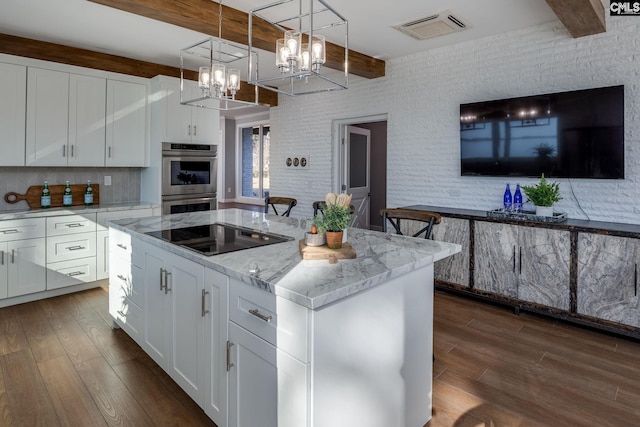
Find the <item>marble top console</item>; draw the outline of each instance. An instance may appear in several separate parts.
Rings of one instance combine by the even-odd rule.
[[[223,273],[253,286],[258,287],[311,309],[317,309],[430,264],[461,251],[461,246],[457,244],[407,237],[373,231],[351,228],[347,232],[349,242],[357,252],[357,259],[341,260],[334,265],[325,260],[301,260],[298,241],[303,239],[311,224],[307,220],[283,217],[237,209],[221,210],[112,221],[109,225],[147,243],[161,248]],[[293,237],[292,241],[212,256],[206,256],[159,239],[144,233],[158,230],[210,224],[220,222]]]
[[[497,218],[487,216],[487,211],[425,205],[410,205],[402,208],[432,211],[449,217],[506,223],[534,226],[546,228],[561,229],[572,231],[576,231],[611,234],[625,237],[640,238],[640,224],[633,224],[575,219],[569,219],[559,223],[528,221],[519,219]]]

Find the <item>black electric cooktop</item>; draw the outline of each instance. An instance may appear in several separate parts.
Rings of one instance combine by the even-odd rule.
[[[292,237],[271,233],[263,232],[235,225],[220,223],[216,223],[208,225],[194,226],[180,228],[166,229],[144,233],[151,236],[182,246],[200,253],[209,256],[257,247],[294,240]]]

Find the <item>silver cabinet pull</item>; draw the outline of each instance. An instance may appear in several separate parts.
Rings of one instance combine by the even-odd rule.
[[[169,276],[173,273],[171,273],[166,270],[165,271],[165,281],[164,288],[165,296],[170,290],[170,288],[168,288],[168,284]]]
[[[86,224],[79,223],[70,223],[65,226],[69,228],[73,228],[84,227],[85,225]]]
[[[80,245],[76,245],[74,246],[66,247],[67,250],[72,251],[85,249],[86,248]]]
[[[10,262],[15,263],[15,251],[16,250],[12,249],[12,261]]]
[[[69,273],[66,275],[71,277],[81,275],[85,273],[82,271],[77,271],[75,272]]]
[[[116,245],[122,249],[127,250],[128,248],[127,246],[120,243],[119,243]]]
[[[522,249],[520,246],[519,251],[519,274],[522,274]]]
[[[207,309],[206,311],[205,305],[206,295],[210,293],[204,289],[202,289],[201,304],[201,317],[205,317],[206,314],[210,312]]]
[[[226,358],[227,372],[231,371],[230,370],[234,365],[235,364],[231,363],[230,357],[230,353],[231,347],[235,344],[231,343],[233,342],[227,341],[226,348]]]
[[[191,125],[188,125],[188,136],[191,136]]]
[[[74,157],[74,145],[71,145],[71,157]]]
[[[1,255],[1,261],[0,265],[4,265],[4,252],[5,254],[4,250],[2,251],[0,251]]]
[[[6,230],[2,230],[3,234],[12,234],[18,233],[22,232],[17,229],[8,229]]]
[[[109,146],[108,149],[108,158],[111,158],[111,146]]]
[[[126,317],[126,315],[122,310],[118,310],[117,312],[120,316],[125,317]]]
[[[513,271],[515,274],[516,270],[516,248],[514,244],[513,249]]]
[[[125,277],[122,275],[118,274],[116,277],[124,282],[128,281],[127,280],[126,277]]]
[[[164,290],[163,279],[165,271],[163,268],[160,268],[160,291]]]
[[[63,145],[63,157],[66,157],[66,145]]]
[[[253,310],[249,310],[249,313],[257,317],[266,322],[270,322],[272,320],[272,316],[266,316],[261,313],[260,313],[258,309],[251,309]]]
[[[196,136],[197,134],[197,125],[194,125],[193,128],[194,130],[193,135]]]

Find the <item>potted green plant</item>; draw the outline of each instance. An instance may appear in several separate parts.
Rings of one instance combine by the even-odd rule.
[[[343,232],[348,226],[350,221],[350,215],[351,211],[350,204],[351,197],[346,197],[336,198],[334,193],[328,193],[326,200],[326,206],[321,214],[315,216],[313,222],[316,227],[319,234],[325,233],[327,245],[330,249],[340,249],[342,246]]]
[[[559,183],[555,182],[548,182],[543,173],[538,184],[531,186],[522,186],[523,191],[527,197],[536,207],[536,215],[541,216],[553,216],[553,204],[561,200],[559,188]]]

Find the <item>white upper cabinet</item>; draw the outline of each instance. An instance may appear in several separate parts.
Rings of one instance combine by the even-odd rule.
[[[218,140],[219,113],[215,110],[189,106],[180,104],[180,80],[176,78],[162,77],[161,84],[165,96],[164,113],[164,142],[176,142],[206,144],[216,144]],[[196,82],[185,80],[185,99],[192,99],[202,95]]]
[[[27,98],[27,111],[26,166],[104,166],[106,79],[29,67],[28,71]]]
[[[147,85],[137,83],[111,80],[107,80],[107,104],[106,153],[105,166],[132,167],[146,166],[147,128]]]
[[[106,79],[95,77],[70,74],[69,104],[69,138],[67,150],[67,166],[103,166],[105,162],[105,128],[106,106]]]
[[[68,127],[69,123],[69,73],[28,67],[27,101],[26,152],[26,166],[67,166]]]
[[[25,126],[26,84],[27,78],[25,66],[4,63],[0,63],[0,150],[3,154],[0,157],[0,166],[24,166],[25,162]]]

